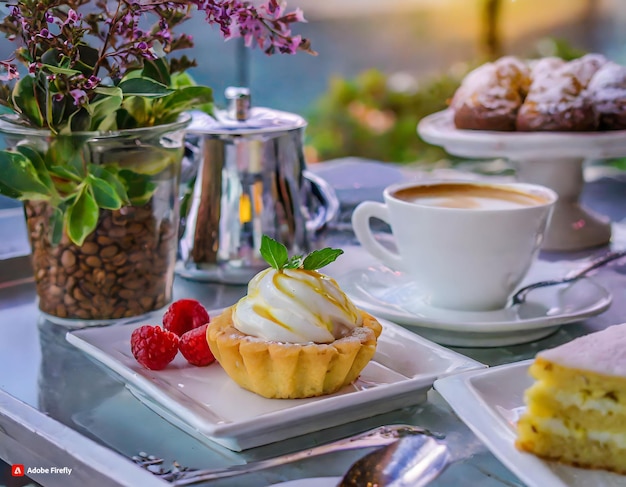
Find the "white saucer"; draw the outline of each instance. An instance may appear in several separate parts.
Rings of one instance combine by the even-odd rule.
[[[483,312],[475,312],[448,310],[431,306],[426,302],[426,298],[410,280],[407,275],[377,264],[354,269],[337,277],[337,281],[358,306],[375,315],[403,325],[415,327],[418,334],[438,343],[451,346],[488,347],[511,345],[535,341],[552,333],[561,325],[578,321],[605,311],[611,304],[611,294],[591,278],[584,278],[570,285],[540,288],[529,293],[525,303],[499,310]],[[572,270],[572,263],[537,261],[520,287],[527,284],[551,278],[562,277]]]

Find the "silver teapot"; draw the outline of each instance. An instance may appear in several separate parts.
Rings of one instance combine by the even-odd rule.
[[[306,170],[303,148],[303,137],[307,121],[298,115],[264,108],[250,106],[249,89],[232,87],[225,90],[229,105],[228,110],[216,111],[215,117],[195,112],[188,132],[187,141],[195,155],[194,177],[190,179],[187,193],[183,200],[181,215],[181,233],[177,274],[190,279],[238,284],[245,284],[260,270],[267,267],[259,252],[261,237],[265,234],[284,244],[291,255],[302,254],[314,249],[327,224],[337,216],[339,203],[334,191],[325,181]]]

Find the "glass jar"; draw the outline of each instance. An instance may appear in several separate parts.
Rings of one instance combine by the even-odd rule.
[[[54,135],[47,131],[31,129],[5,121],[0,121],[0,131],[8,148],[32,155],[34,150],[45,163],[62,199],[67,187],[67,195],[61,205],[70,203],[77,188],[93,175],[123,186],[120,191],[126,194],[125,203],[117,209],[99,209],[95,228],[79,245],[69,238],[67,210],[61,226],[58,218],[59,198],[56,205],[49,199],[34,198],[25,200],[24,205],[32,253],[32,261],[40,310],[52,321],[81,326],[107,324],[123,318],[139,316],[164,307],[171,301],[178,237],[179,211],[178,193],[181,161],[184,153],[184,130],[191,118],[185,114],[177,122],[158,126],[99,133],[74,133],[67,135]],[[75,212],[72,216],[75,225],[89,218]],[[82,168],[89,168],[83,180],[76,176]],[[93,196],[98,190],[95,184],[89,190]]]

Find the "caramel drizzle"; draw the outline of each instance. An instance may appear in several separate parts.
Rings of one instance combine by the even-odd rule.
[[[322,275],[315,271],[299,269],[298,272],[304,272],[313,278],[313,282],[306,280],[301,280],[305,285],[309,287],[316,293],[321,295],[348,316],[352,322],[356,322],[357,316],[355,311],[346,295],[342,292],[340,292],[339,298],[327,292],[322,284],[322,280],[328,280],[334,285],[339,288],[335,280],[327,276]],[[281,271],[277,271],[272,277],[272,282],[276,288],[288,296],[297,303],[306,308],[307,304],[302,298],[296,295],[290,282],[298,279]],[[258,315],[291,332],[295,332],[293,327],[281,321],[270,312],[272,311],[263,306],[255,304],[252,308]],[[332,333],[334,328],[332,323],[325,321],[320,313],[314,313],[315,319],[319,322],[323,323],[328,331]]]

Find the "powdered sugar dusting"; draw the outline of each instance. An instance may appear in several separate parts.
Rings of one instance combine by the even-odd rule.
[[[609,62],[604,65],[594,76],[589,84],[589,90],[595,103],[599,113],[615,113],[621,110],[621,108],[626,102],[626,67],[617,64],[613,62]]]
[[[587,335],[555,348],[540,352],[537,356],[567,367],[594,372],[600,374],[614,376],[626,377],[626,324],[612,326],[602,331]]]
[[[528,68],[526,64],[514,57],[509,56],[501,58],[495,62],[483,64],[468,74],[452,100],[451,107],[456,109],[464,104],[470,107],[482,106],[496,113],[508,113],[520,106],[528,84]]]

